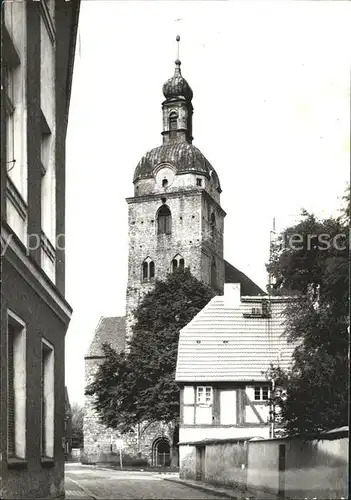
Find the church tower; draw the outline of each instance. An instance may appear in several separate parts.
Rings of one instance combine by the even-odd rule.
[[[129,246],[128,279],[126,298],[126,338],[130,338],[133,319],[133,311],[147,291],[152,287],[155,279],[165,279],[167,274],[179,267],[188,267],[195,277],[211,286],[218,293],[222,293],[224,284],[223,234],[225,213],[220,204],[221,186],[215,170],[199,149],[192,144],[193,91],[181,73],[181,61],[176,59],[174,75],[162,86],[165,99],[162,104],[163,126],[162,132],[163,144],[151,150],[144,155],[136,167],[133,180],[134,188],[134,196],[127,199],[128,206]]]

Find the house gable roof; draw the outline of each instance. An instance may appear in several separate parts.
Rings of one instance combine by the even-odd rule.
[[[265,373],[269,369],[270,363],[279,364],[282,368],[286,368],[290,365],[295,344],[288,343],[285,335],[284,310],[287,304],[288,298],[274,297],[270,299],[271,318],[252,315],[252,308],[259,306],[262,301],[268,299],[261,296],[253,297],[242,297],[237,305],[228,304],[224,296],[216,296],[194,317],[192,321],[180,331],[176,375],[176,382],[189,382],[234,381],[238,382],[261,381],[266,381]]]
[[[86,354],[85,358],[98,358],[104,356],[102,345],[107,342],[112,348],[118,351],[124,350],[125,346],[126,326],[125,317],[101,317],[95,330],[93,339]]]
[[[241,283],[241,292],[243,296],[249,296],[268,295],[262,289],[247,276],[241,271],[236,268],[226,261],[224,261],[225,283]]]

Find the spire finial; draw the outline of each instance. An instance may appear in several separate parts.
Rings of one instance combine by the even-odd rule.
[[[177,46],[177,55],[176,59],[179,60],[179,48],[180,36],[178,35],[176,36]]]
[[[175,76],[179,76],[181,75],[180,71],[180,67],[181,63],[179,59],[179,46],[180,36],[178,35],[176,36],[177,46],[177,58],[175,62],[176,66],[175,71]]]

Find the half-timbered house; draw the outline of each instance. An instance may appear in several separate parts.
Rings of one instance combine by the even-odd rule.
[[[254,296],[240,296],[240,284],[224,284],[224,296],[216,296],[208,304],[180,333],[176,374],[176,380],[180,387],[180,467],[187,454],[194,450],[196,443],[201,444],[204,440],[233,439],[270,438],[272,431],[269,402],[271,386],[267,373],[271,364],[287,368],[291,362],[294,345],[288,342],[285,334],[284,311],[290,298],[284,297]]]

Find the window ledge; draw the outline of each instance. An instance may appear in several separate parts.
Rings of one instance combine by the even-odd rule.
[[[7,457],[7,462],[8,468],[17,468],[15,469],[27,468],[27,460],[25,459],[14,457],[9,457],[8,459]]]
[[[55,463],[55,462],[54,458],[45,457],[41,457],[41,465],[44,467],[54,467]]]

